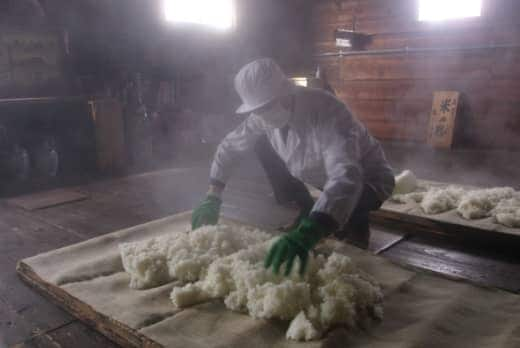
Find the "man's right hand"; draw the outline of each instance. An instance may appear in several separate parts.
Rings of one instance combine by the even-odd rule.
[[[222,202],[220,198],[214,195],[209,194],[203,202],[193,211],[192,216],[192,231],[202,226],[207,225],[216,225],[218,222],[221,204]]]

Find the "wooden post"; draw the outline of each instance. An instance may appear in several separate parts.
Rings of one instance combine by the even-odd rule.
[[[114,99],[97,100],[89,101],[90,114],[95,125],[96,150],[97,154],[97,165],[99,170],[103,172],[113,172],[123,169],[125,162],[125,149],[124,126],[121,107],[118,101]]]

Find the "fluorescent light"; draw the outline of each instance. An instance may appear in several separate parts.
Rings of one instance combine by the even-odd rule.
[[[234,23],[235,8],[234,7],[234,0],[164,0],[164,11],[166,20],[173,22],[184,23],[192,23],[199,24],[219,29],[230,29]]]
[[[481,16],[482,0],[419,0],[419,21],[439,21],[451,19],[456,19]]]

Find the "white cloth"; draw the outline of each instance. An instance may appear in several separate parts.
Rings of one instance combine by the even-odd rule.
[[[288,124],[289,130],[285,141],[281,130],[270,127],[259,117],[252,114],[232,132],[227,135],[218,147],[211,169],[210,177],[225,184],[241,157],[252,151],[257,140],[261,135],[266,134],[275,151],[284,160],[292,176],[324,190],[311,211],[330,214],[341,226],[347,222],[358,201],[364,184],[371,186],[383,202],[391,195],[394,185],[394,176],[391,168],[386,159],[379,142],[370,135],[367,130],[351,113],[343,103],[327,92],[310,88],[298,87],[293,94],[293,114]]]
[[[255,115],[263,119],[266,124],[272,128],[281,128],[287,125],[288,122],[292,115],[292,112],[283,107],[279,102],[277,102],[265,112],[261,113],[254,112]]]

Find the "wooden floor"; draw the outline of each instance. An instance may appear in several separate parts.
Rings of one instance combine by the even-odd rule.
[[[18,279],[15,270],[16,261],[20,259],[117,230],[173,214],[192,209],[203,196],[206,189],[208,167],[192,167],[166,170],[124,178],[92,183],[77,188],[89,194],[89,199],[39,210],[27,211],[10,205],[4,200],[0,200],[0,346],[33,347],[114,347],[117,346],[67,314],[29,288]],[[498,251],[472,248],[437,237],[413,236],[413,229],[394,231],[381,226],[373,226],[370,250],[396,261],[453,276],[466,278],[481,284],[500,287],[512,291],[520,291],[519,257],[507,256]],[[223,214],[270,228],[275,228],[289,221],[295,212],[293,208],[277,206],[258,165],[252,164],[246,168],[230,183],[224,198]]]

